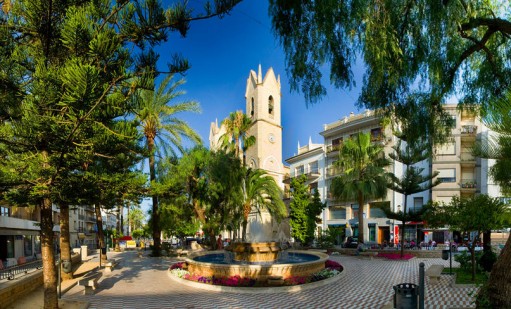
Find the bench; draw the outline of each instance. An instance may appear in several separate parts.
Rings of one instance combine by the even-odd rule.
[[[94,295],[94,291],[96,290],[98,281],[101,276],[101,273],[92,273],[94,274],[89,274],[87,275],[82,279],[78,281],[78,284],[85,287],[84,294],[85,295]]]
[[[439,282],[441,274],[444,268],[444,266],[442,265],[431,265],[426,271],[425,273],[426,275],[429,279],[431,283],[434,283]]]
[[[109,259],[107,263],[104,264],[106,272],[112,272],[114,267],[119,263],[118,261],[114,259]]]

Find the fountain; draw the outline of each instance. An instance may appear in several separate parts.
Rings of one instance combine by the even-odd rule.
[[[282,233],[273,236],[280,241],[264,241],[270,236],[267,228],[263,228],[258,222],[252,221],[247,236],[248,242],[234,242],[224,250],[195,252],[190,254],[186,260],[188,272],[207,277],[225,278],[233,276],[254,279],[260,282],[270,282],[273,278],[281,281],[292,276],[297,277],[301,276],[306,277],[325,269],[325,263],[329,256],[324,253],[313,251],[287,250],[287,246],[283,246],[288,238]]]

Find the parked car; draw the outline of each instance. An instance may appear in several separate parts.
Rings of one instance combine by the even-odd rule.
[[[358,239],[356,238],[348,237],[348,238],[344,245],[345,248],[357,248],[358,246]]]

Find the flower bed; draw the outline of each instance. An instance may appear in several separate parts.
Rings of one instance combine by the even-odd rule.
[[[267,282],[261,282],[254,279],[242,277],[238,275],[223,278],[203,276],[198,274],[194,274],[186,270],[187,264],[183,262],[173,264],[169,268],[171,274],[177,277],[188,280],[200,283],[233,287],[264,287],[269,286]],[[328,259],[325,263],[325,269],[324,269],[309,276],[291,276],[287,278],[284,278],[282,285],[287,286],[299,285],[318,281],[333,277],[341,273],[344,268],[339,263]]]
[[[400,253],[389,253],[379,252],[376,257],[387,258],[385,259],[396,260],[409,260],[415,257],[414,255],[410,254],[404,254],[402,258]]]

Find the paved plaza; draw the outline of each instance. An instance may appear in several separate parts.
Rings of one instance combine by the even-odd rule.
[[[345,267],[344,274],[338,281],[324,286],[297,292],[285,292],[269,294],[247,294],[210,291],[192,288],[176,282],[168,277],[167,269],[176,259],[140,257],[134,252],[125,252],[114,255],[121,263],[112,273],[105,273],[99,282],[99,287],[94,295],[83,295],[83,286],[74,286],[63,296],[63,300],[86,302],[90,304],[89,308],[205,308],[381,308],[392,301],[394,292],[392,287],[398,283],[418,283],[419,262],[424,262],[428,266],[434,264],[441,264],[448,267],[448,262],[441,259],[415,259],[408,261],[396,261],[347,256],[331,256],[331,259],[339,262]],[[469,292],[476,290],[472,287],[452,287],[452,278],[446,275],[441,277],[440,283],[432,284],[426,278],[426,289],[425,308],[472,308]]]

